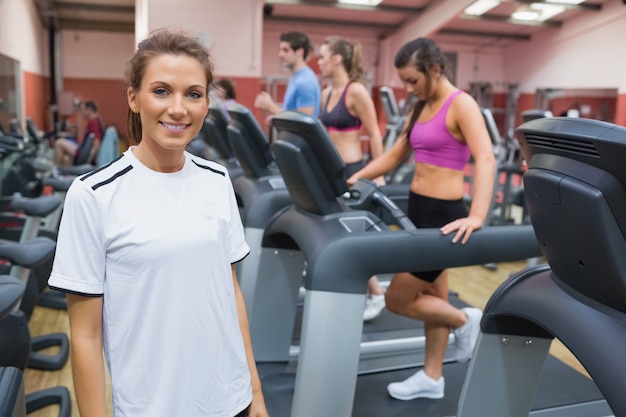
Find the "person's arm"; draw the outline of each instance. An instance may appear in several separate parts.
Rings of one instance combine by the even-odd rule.
[[[101,139],[95,139],[91,147],[89,156],[88,163],[95,163],[96,158],[98,154],[100,146],[101,146]]]
[[[102,350],[103,346],[102,342],[103,338],[102,330],[103,300],[102,296],[90,297],[68,293],[67,298],[71,337],[71,361],[75,392],[80,415],[86,417],[106,417],[106,396],[105,371]]]
[[[298,107],[297,110],[299,112],[307,114],[311,116],[313,116],[315,111],[315,107],[311,106],[312,107]]]
[[[350,109],[361,121],[363,126],[369,137],[369,142],[370,152],[373,160],[383,154],[382,138],[377,119],[374,103],[364,85],[357,83],[352,83],[348,92],[349,96]]]
[[[245,303],[238,282],[235,270],[235,266],[231,265],[232,275],[238,314],[239,323],[246,352],[247,359],[251,380],[253,399],[248,412],[248,417],[267,417],[268,413],[265,404],[260,380],[256,366],[253,352]]]
[[[348,185],[352,186],[359,178],[370,179],[374,179],[389,172],[405,161],[408,155],[412,150],[406,134],[403,133],[396,141],[391,148],[380,156],[369,163],[363,168],[350,177],[347,181]],[[408,121],[405,123],[405,127]]]
[[[467,219],[458,220],[445,225],[441,230],[445,234],[457,231],[456,235],[453,239],[454,243],[462,237],[462,243],[467,242],[473,231],[482,227],[488,213],[493,195],[495,168],[495,158],[492,144],[483,118],[478,105],[470,95],[462,94],[453,103],[455,116],[458,127],[469,148],[474,160],[473,186],[472,201]]]
[[[255,99],[254,106],[259,109],[263,110],[271,115],[274,115],[282,111],[282,109],[272,98],[268,92],[262,91],[257,96]]]

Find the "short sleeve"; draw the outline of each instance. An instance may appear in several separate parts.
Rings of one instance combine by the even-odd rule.
[[[231,219],[229,232],[230,264],[235,263],[240,261],[248,255],[250,251],[250,249],[245,239],[245,235],[241,217],[232,184],[227,175],[229,197],[230,213],[230,217]]]
[[[61,290],[87,295],[102,295],[104,291],[106,249],[104,240],[103,225],[103,220],[93,191],[78,178],[74,180],[66,195],[57,240],[56,252],[52,271],[48,282],[49,286]]]
[[[303,82],[298,85],[298,90],[295,95],[296,99],[296,108],[306,108],[311,107],[315,109],[320,105],[318,101],[319,93],[319,86],[317,82],[313,83],[305,83]]]

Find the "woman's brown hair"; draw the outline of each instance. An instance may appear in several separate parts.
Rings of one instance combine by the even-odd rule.
[[[428,38],[418,38],[404,44],[397,53],[394,60],[394,65],[398,70],[410,66],[414,66],[416,70],[423,74],[426,78],[426,91],[430,93],[432,82],[430,70],[439,65],[442,75],[447,75],[447,61],[445,56],[435,42]],[[403,133],[409,135],[415,122],[426,104],[426,100],[422,100],[417,102],[412,111],[409,118],[409,122],[406,129]]]

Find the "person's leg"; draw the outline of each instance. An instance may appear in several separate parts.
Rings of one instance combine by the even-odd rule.
[[[385,294],[387,308],[394,313],[418,320],[424,320],[425,338],[425,347],[424,368],[404,381],[389,384],[388,391],[391,396],[398,399],[407,400],[418,398],[442,398],[444,394],[444,380],[442,376],[443,364],[450,328],[456,329],[455,336],[462,330],[463,335],[457,339],[457,356],[469,359],[477,333],[480,315],[474,313],[469,321],[470,313],[452,306],[448,301],[448,287],[447,274],[444,270],[433,283],[418,278],[410,273],[395,274]]]
[[[60,138],[55,141],[54,148],[55,152],[54,161],[55,165],[60,166],[69,166],[73,165],[74,157],[78,148],[77,144],[64,138]]]
[[[384,295],[385,293],[379,282],[377,276],[372,276],[368,281],[368,294],[364,311],[364,321],[368,321],[373,319],[379,316],[382,311],[385,307],[385,300]]]
[[[442,375],[442,369],[451,326],[426,318],[424,319],[425,339],[425,361],[423,369],[426,374],[437,381]],[[426,289],[422,294],[432,296],[442,300],[448,305],[448,280],[447,271],[443,271],[433,284]],[[455,315],[455,321],[459,318]]]
[[[410,273],[399,273],[394,275],[386,292],[385,296],[387,307],[391,312],[418,320],[429,321],[441,325],[446,325],[453,328],[461,326],[465,323],[466,317],[464,313],[455,307],[449,304],[447,300],[447,294],[440,296],[441,290],[439,286],[445,285],[447,291],[447,279],[432,288],[429,288],[436,284],[418,278]]]
[[[368,281],[368,293],[374,295],[384,295],[384,291],[380,284],[379,280],[378,280],[377,276],[372,276]]]
[[[60,166],[64,155],[61,149],[60,141],[65,140],[61,138],[56,138],[54,142],[52,144],[54,151],[54,163],[56,166]]]
[[[423,271],[409,273],[394,279],[387,291],[387,306],[390,311],[396,310],[398,314],[424,321],[427,333],[438,331],[442,335],[430,345],[438,346],[448,340],[442,336],[448,331],[442,328],[437,330],[430,330],[439,326],[448,327],[454,329],[455,341],[455,359],[461,362],[468,360],[471,356],[479,328],[478,324],[482,315],[479,309],[467,308],[460,310],[448,303],[448,295],[447,272],[440,271]],[[467,215],[467,209],[462,200],[443,200],[422,196],[411,192],[409,196],[408,215],[412,222],[419,228],[430,228],[439,227],[453,220]],[[430,354],[445,355],[445,345],[442,349],[434,348]],[[441,369],[441,364],[427,367],[433,374],[437,374],[437,368]],[[433,360],[433,364],[438,361]]]

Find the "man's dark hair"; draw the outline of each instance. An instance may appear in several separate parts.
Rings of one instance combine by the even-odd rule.
[[[225,100],[226,99],[236,99],[236,92],[234,87],[234,83],[231,80],[227,79],[220,79],[215,82],[215,86],[223,92]]]
[[[84,108],[89,110],[95,113],[96,111],[97,113],[97,107],[94,101],[90,100],[88,100],[84,102]]]
[[[280,34],[280,41],[289,43],[290,47],[295,51],[301,48],[303,49],[303,58],[305,61],[307,57],[312,48],[311,44],[308,37],[305,34],[295,31]]]

